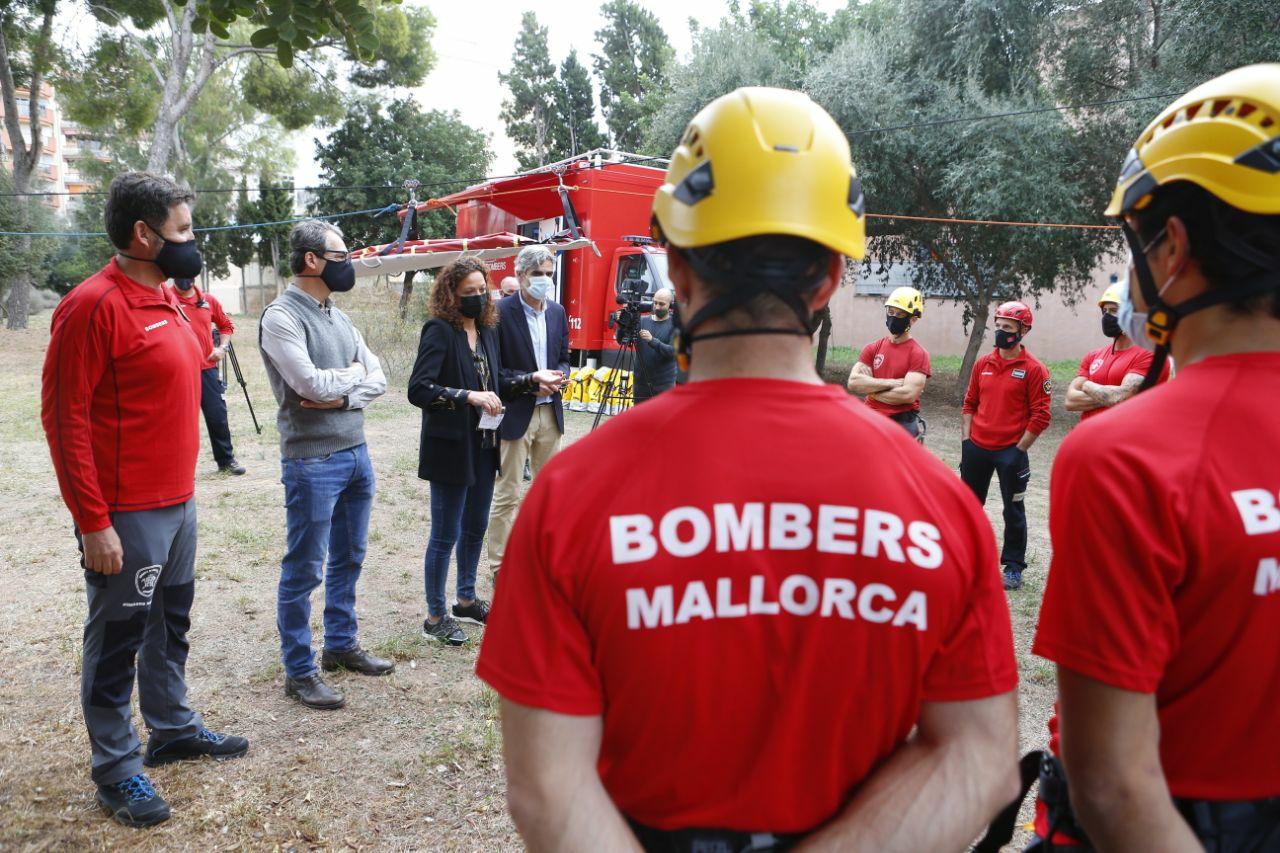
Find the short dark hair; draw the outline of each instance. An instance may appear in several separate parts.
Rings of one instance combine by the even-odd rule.
[[[812,293],[824,279],[835,253],[826,247],[808,239],[787,235],[772,234],[748,237],[697,248],[668,247],[683,254],[712,299],[744,285],[758,284],[767,287],[742,305],[725,313],[722,318],[732,325],[759,326],[797,319],[795,310],[773,291],[789,291],[802,298]]]
[[[291,230],[289,237],[291,250],[290,267],[294,274],[302,273],[306,267],[305,255],[309,252],[322,256],[326,249],[327,236],[331,233],[344,237],[343,233],[339,227],[331,223],[317,219],[308,219],[297,223]]]
[[[1187,181],[1178,181],[1157,189],[1149,205],[1133,214],[1139,238],[1144,245],[1149,244],[1165,226],[1169,218],[1176,216],[1186,225],[1191,255],[1212,288],[1225,289],[1269,274],[1275,279],[1275,287],[1268,293],[1243,294],[1225,303],[1232,312],[1243,314],[1268,313],[1280,319],[1280,215],[1253,214],[1233,207],[1198,185]]]
[[[142,171],[119,174],[110,184],[104,214],[106,231],[113,245],[119,249],[127,249],[132,241],[133,225],[142,220],[158,233],[168,218],[172,207],[180,203],[194,204],[195,197],[191,190],[164,176]]]

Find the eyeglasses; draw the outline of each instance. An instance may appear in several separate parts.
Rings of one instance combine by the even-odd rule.
[[[340,263],[348,260],[351,254],[351,251],[345,251],[322,249],[312,249],[311,251],[329,261]]]

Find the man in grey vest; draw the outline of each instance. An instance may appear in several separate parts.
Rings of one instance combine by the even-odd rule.
[[[341,668],[375,676],[391,673],[395,663],[372,656],[358,646],[355,592],[367,546],[368,524],[376,486],[363,431],[363,409],[387,390],[381,365],[347,316],[332,304],[330,293],[350,291],[356,279],[340,229],[328,223],[312,219],[297,224],[290,234],[291,266],[296,279],[263,313],[258,339],[268,377],[279,406],[278,416],[287,525],[287,543],[278,590],[277,615],[285,674],[285,694],[314,709],[339,709],[345,698],[321,679],[311,646],[310,594],[324,580],[325,590],[323,669],[328,672]]]

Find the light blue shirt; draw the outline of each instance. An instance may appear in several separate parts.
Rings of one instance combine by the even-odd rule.
[[[536,309],[530,306],[521,293],[517,295],[525,314],[533,346],[537,370],[547,370],[547,348],[546,303],[544,299],[541,309]],[[536,405],[551,404],[555,398],[552,396],[537,398]]]

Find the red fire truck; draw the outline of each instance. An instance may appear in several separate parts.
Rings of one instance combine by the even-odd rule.
[[[582,365],[589,359],[610,360],[608,351],[617,349],[609,315],[618,310],[626,293],[649,302],[657,288],[669,287],[665,251],[649,238],[652,197],[663,180],[664,170],[652,164],[655,159],[606,150],[598,150],[508,178],[496,179],[444,197],[416,204],[419,211],[448,207],[457,215],[455,239],[415,241],[371,247],[352,254],[359,275],[395,274],[406,270],[437,268],[464,254],[479,255],[488,263],[495,287],[504,276],[514,275],[515,255],[525,246],[544,243],[557,254],[556,298],[566,309],[575,364]]]

